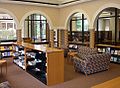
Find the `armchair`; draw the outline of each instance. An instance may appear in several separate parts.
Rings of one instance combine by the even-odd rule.
[[[78,48],[79,52],[78,50],[78,56],[73,57],[74,61],[74,67],[75,71],[79,71],[85,73],[85,75],[86,75],[102,71],[109,69],[110,60],[111,56],[109,53],[98,53],[97,54],[96,49],[92,49],[88,47],[84,47],[86,46]]]

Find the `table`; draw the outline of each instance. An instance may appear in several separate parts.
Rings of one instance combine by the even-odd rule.
[[[6,75],[7,73],[7,61],[3,59],[1,60],[0,61],[1,73],[2,75],[2,66],[5,65],[6,67]]]
[[[92,87],[93,88],[120,88],[120,77],[116,77],[118,78],[115,78],[111,80],[105,82]]]
[[[68,52],[67,62],[74,64],[73,63],[73,58],[76,54],[77,56],[77,52],[73,51],[69,51],[71,52]]]

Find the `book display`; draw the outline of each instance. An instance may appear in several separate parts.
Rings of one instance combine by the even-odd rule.
[[[110,61],[115,63],[119,63],[120,65],[120,46],[111,45],[105,44],[98,44],[96,45],[98,49],[99,54],[100,53],[104,52],[109,53],[111,54],[111,60]]]
[[[14,45],[13,48],[13,58],[14,56],[13,62],[23,69],[25,69],[25,62],[24,55],[25,57],[24,51],[24,47],[20,46],[19,47]]]
[[[11,57],[12,55],[12,42],[2,42],[1,44],[0,42],[0,46],[1,58]]]
[[[75,46],[80,45],[89,46],[89,41],[90,35],[89,31],[84,31],[84,37],[82,36],[82,32],[80,31],[72,31],[72,34],[69,30],[68,35],[69,50],[70,48],[71,50],[71,46],[75,47],[73,46],[77,47]],[[84,42],[81,41],[83,41],[84,39]],[[72,35],[72,36],[71,37],[71,35]],[[83,37],[83,40],[82,39]]]
[[[26,43],[13,43],[13,55],[14,63],[15,63],[20,67],[29,73],[33,76],[38,79],[42,82],[47,85],[52,85],[64,82],[64,54],[63,50],[50,47],[47,46],[49,45],[38,45]]]
[[[69,30],[68,35],[68,40],[71,41],[76,41],[77,42],[82,41],[82,32],[80,31],[72,31],[72,35],[69,34],[71,34]],[[90,37],[89,31],[84,31],[84,42],[88,42],[89,41],[89,37]]]
[[[101,45],[101,43],[108,44],[112,44],[112,31],[95,31],[95,36],[96,40],[95,41],[96,43],[100,43]]]

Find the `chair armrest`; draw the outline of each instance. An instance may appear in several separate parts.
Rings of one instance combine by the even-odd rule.
[[[74,56],[73,59],[76,60],[83,62],[84,62],[84,60],[78,56]]]

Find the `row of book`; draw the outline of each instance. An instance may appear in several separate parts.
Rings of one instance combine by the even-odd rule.
[[[98,52],[108,52],[115,55],[120,55],[120,50],[115,50],[108,48],[98,48]]]
[[[12,56],[12,52],[2,52],[2,57],[11,56]]]
[[[2,51],[7,50],[12,50],[12,46],[0,46],[0,50]]]
[[[120,63],[120,58],[115,57],[111,57],[111,60],[109,61]]]

